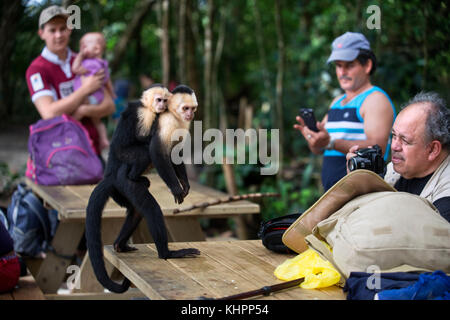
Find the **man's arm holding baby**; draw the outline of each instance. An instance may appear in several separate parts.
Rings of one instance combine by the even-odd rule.
[[[82,104],[85,98],[97,90],[102,86],[104,75],[104,71],[100,71],[94,75],[86,77],[83,80],[81,87],[68,96],[58,100],[54,100],[53,96],[47,95],[42,96],[33,101],[42,119],[49,119],[65,114],[72,115]]]
[[[110,115],[115,112],[115,105],[111,95],[108,90],[104,90],[104,98],[102,102],[98,105],[84,104],[80,105],[76,111],[72,115],[75,119],[79,120],[84,117],[95,118],[102,118]]]

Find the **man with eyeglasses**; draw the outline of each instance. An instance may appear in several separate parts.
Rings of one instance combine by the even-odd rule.
[[[407,192],[421,196],[433,203],[443,217],[450,223],[450,112],[444,100],[436,93],[430,92],[418,94],[406,104],[395,120],[392,130],[392,140],[391,147],[392,157],[391,161],[387,166],[384,178],[386,182],[393,186],[399,191]],[[347,160],[355,156],[354,152],[360,148],[355,145],[346,156]]]

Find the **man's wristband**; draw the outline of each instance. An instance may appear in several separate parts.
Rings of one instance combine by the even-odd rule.
[[[330,139],[330,140],[326,147],[323,149],[328,150],[333,150],[335,146],[335,139],[331,138]]]

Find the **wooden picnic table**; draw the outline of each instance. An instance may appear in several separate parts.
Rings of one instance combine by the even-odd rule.
[[[260,240],[241,240],[237,241],[218,241],[174,243],[169,244],[169,248],[173,250],[191,247],[201,250],[201,255],[194,258],[172,259],[159,259],[154,244],[137,244],[138,251],[123,253],[116,253],[110,245],[105,246],[104,252],[105,258],[111,263],[143,293],[150,299],[155,300],[167,299],[171,300],[186,299],[196,299],[201,296],[212,298],[220,298],[260,288],[264,286],[282,283],[273,274],[275,268],[287,259],[296,255],[279,254],[268,250],[263,246]],[[304,289],[297,287],[284,290],[266,297],[260,296],[255,299],[308,300],[318,299],[322,300],[340,300],[346,298],[345,293],[337,285],[328,288],[318,289]]]
[[[46,259],[30,259],[27,263],[39,286],[44,293],[55,293],[59,288],[66,274],[67,268],[71,262],[67,257],[75,255],[79,242],[83,238],[86,209],[90,195],[96,185],[60,186],[44,186],[33,183],[30,179],[26,179],[26,183],[44,202],[48,206],[58,211],[59,224],[52,242],[53,247],[58,255],[48,252]],[[240,201],[212,206],[174,215],[173,210],[177,208],[182,209],[195,203],[199,203],[228,196],[221,192],[194,182],[190,181],[191,188],[189,194],[181,205],[176,204],[173,197],[168,188],[158,175],[150,173],[150,191],[160,205],[165,218],[169,241],[204,241],[205,237],[198,218],[216,218],[237,217],[248,214],[258,214],[260,210],[259,205],[248,201]],[[119,232],[125,218],[126,209],[117,205],[113,200],[109,200],[103,212],[102,219],[102,239],[104,244],[112,244]],[[89,258],[86,254],[81,266],[81,286],[75,292],[95,292],[104,291],[94,276]],[[153,242],[144,220],[142,222],[132,237],[133,243],[144,243]],[[112,272],[112,267],[107,268]]]

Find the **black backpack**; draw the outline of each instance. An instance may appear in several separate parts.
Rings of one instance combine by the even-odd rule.
[[[297,213],[295,214],[291,214],[284,216],[275,218],[261,223],[261,226],[258,235],[262,242],[265,247],[270,250],[279,253],[295,253],[282,243],[282,237],[284,233],[291,225],[294,222],[300,217],[302,213]]]
[[[30,189],[26,188],[25,184],[21,183],[13,194],[11,202],[7,210],[7,216],[9,227],[9,232],[14,242],[14,250],[22,255],[35,257],[41,252],[47,252],[50,248],[50,243],[55,233],[58,224],[57,211],[44,208],[42,202],[33,193]]]

